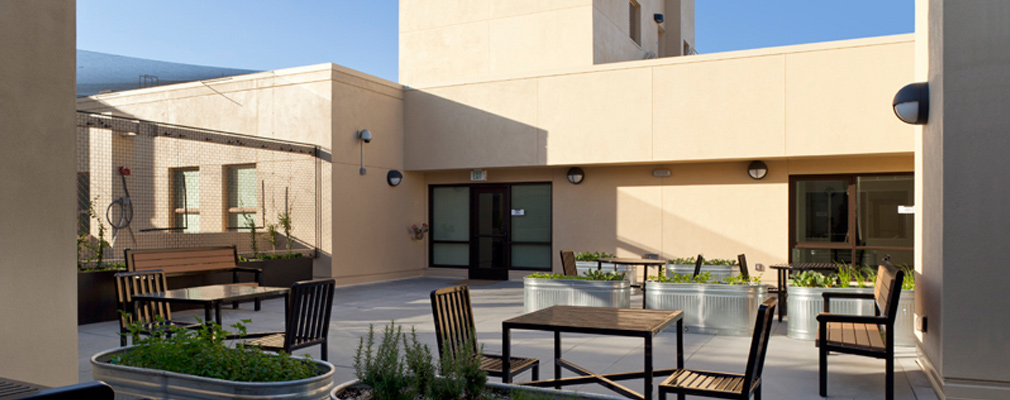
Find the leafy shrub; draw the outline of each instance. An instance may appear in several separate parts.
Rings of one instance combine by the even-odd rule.
[[[604,252],[596,252],[592,253],[588,252],[582,252],[580,253],[576,253],[575,256],[576,261],[582,261],[587,262],[596,261],[600,258],[610,258],[614,255]]]
[[[913,267],[905,264],[896,266],[904,272],[904,278],[902,284],[902,290],[915,290],[915,271]]]
[[[753,285],[760,284],[762,275],[754,276],[750,276],[749,278],[745,278],[742,274],[736,274],[731,276],[730,276],[720,282],[720,283],[734,285]]]
[[[657,282],[666,283],[715,283],[712,278],[710,272],[707,271],[699,273],[696,277],[691,274],[677,274],[675,273],[668,276],[662,275],[658,277],[654,276],[650,276],[649,279]]]
[[[436,368],[429,347],[420,343],[413,328],[409,336],[392,322],[384,330],[382,338],[376,348],[374,326],[370,326],[368,335],[361,338],[354,360],[355,373],[362,383],[370,387],[372,391],[372,397],[377,400],[413,400],[419,398],[446,399],[478,399],[483,397],[485,391],[486,373],[479,369],[480,358],[473,350],[473,342],[468,343],[455,357],[445,354],[440,358],[438,365],[441,377],[435,377]]]
[[[816,271],[804,271],[793,275],[789,280],[791,285],[797,287],[821,287],[826,288],[833,287],[835,282],[835,275],[826,276]]]
[[[168,371],[224,380],[248,382],[273,382],[305,379],[319,375],[321,371],[310,359],[296,358],[284,353],[274,354],[263,352],[258,346],[239,343],[231,348],[224,343],[225,338],[233,334],[214,322],[204,324],[201,329],[191,330],[174,327],[167,329],[155,329],[149,336],[140,338],[141,324],[130,324],[128,334],[133,336],[135,345],[130,350],[112,357],[113,364]],[[238,330],[238,338],[245,335],[245,324],[250,320],[244,320],[231,326]]]
[[[733,265],[737,265],[737,260],[725,259],[703,259],[702,265],[725,265],[729,266]],[[690,257],[686,258],[678,258],[667,260],[670,264],[693,265],[696,263],[697,259],[696,257]]]
[[[585,276],[569,276],[561,274],[545,273],[536,273],[528,275],[529,278],[542,279],[571,279],[582,280],[605,281],[620,281],[625,279],[625,273],[621,272],[604,272],[596,270],[589,270]]]

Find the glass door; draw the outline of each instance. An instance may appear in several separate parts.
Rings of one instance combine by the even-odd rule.
[[[470,279],[485,279],[504,280],[508,279],[509,253],[509,236],[510,206],[509,189],[507,185],[474,186],[471,191],[471,229],[470,254],[471,260],[468,274]]]

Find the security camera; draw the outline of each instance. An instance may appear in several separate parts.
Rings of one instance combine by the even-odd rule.
[[[655,15],[654,13],[654,21],[658,24],[660,24],[664,22],[664,15],[660,13],[656,13]]]
[[[357,138],[361,140],[365,143],[370,143],[372,139],[372,135],[369,130],[365,129],[358,132],[357,133]]]

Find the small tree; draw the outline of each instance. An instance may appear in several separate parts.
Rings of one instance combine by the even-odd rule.
[[[286,240],[285,246],[288,253],[290,254],[292,251],[293,240],[292,237],[292,221],[290,213],[290,210],[286,209],[277,215],[278,223],[283,230]]]
[[[255,219],[248,216],[249,215],[244,215],[244,226],[249,230],[250,238],[250,244],[252,253],[254,258],[258,256],[259,253],[256,235],[257,235],[257,228]]]

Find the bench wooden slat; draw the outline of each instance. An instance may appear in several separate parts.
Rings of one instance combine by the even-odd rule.
[[[236,262],[233,254],[221,254],[219,255],[199,257],[175,258],[164,259],[158,258],[152,258],[141,260],[134,259],[134,268],[142,270],[146,269],[150,269],[158,267],[167,267],[188,265],[195,264],[209,264],[220,263],[235,266]]]

